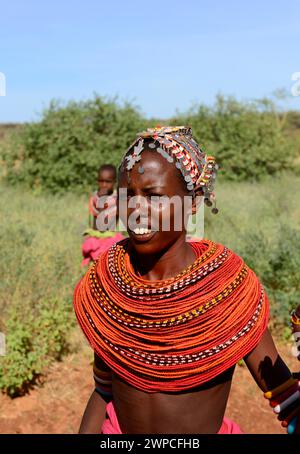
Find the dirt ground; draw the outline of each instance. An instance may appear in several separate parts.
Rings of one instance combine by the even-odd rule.
[[[93,388],[91,369],[92,354],[87,346],[83,345],[78,353],[67,356],[63,362],[53,364],[50,368],[42,386],[36,387],[27,395],[12,399],[4,395],[0,395],[0,433],[13,434],[57,434],[61,433],[68,434],[77,433],[82,415],[89,396]],[[237,366],[234,377],[226,415],[236,421],[245,433],[252,434],[271,434],[286,433],[272,412],[266,400],[250,375],[248,369],[244,366]],[[290,347],[276,344],[282,356],[294,372],[299,370],[299,363],[291,356]]]

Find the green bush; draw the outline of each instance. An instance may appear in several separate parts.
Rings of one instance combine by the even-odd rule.
[[[0,231],[0,316],[4,325],[0,327],[6,334],[6,357],[0,357],[0,388],[12,395],[24,393],[45,370],[48,364],[60,357],[69,350],[70,331],[77,323],[72,307],[73,289],[82,272],[80,267],[81,257],[80,249],[82,238],[81,234],[86,226],[87,218],[87,199],[71,193],[66,194],[62,197],[47,194],[39,195],[22,189],[0,186],[0,214],[1,218]]]
[[[215,156],[220,168],[220,173],[225,179],[238,181],[247,180],[258,180],[267,175],[273,175],[288,169],[293,169],[293,164],[297,151],[297,146],[286,137],[272,110],[270,112],[268,102],[254,103],[247,103],[239,102],[232,98],[226,98],[218,96],[215,104],[212,108],[203,105],[195,106],[186,113],[179,114],[172,119],[172,124],[187,124],[191,125],[194,133],[200,144],[205,151]]]
[[[283,326],[288,326],[289,316],[291,309],[296,307],[300,300],[300,190],[299,177],[289,174],[285,174],[280,177],[270,178],[261,183],[253,184],[246,182],[228,182],[217,185],[217,204],[220,210],[216,217],[207,211],[205,236],[228,246],[241,256],[250,267],[255,271],[265,288],[270,300],[272,327],[278,327],[278,335],[282,330]]]
[[[270,300],[271,306],[272,326],[284,325],[288,326],[290,310],[297,306],[300,299],[300,229],[296,229],[288,225],[284,224],[279,226],[278,231],[278,240],[274,243],[270,242],[266,234],[261,231],[248,235],[248,240],[244,247],[243,256],[247,264],[257,272],[265,288]],[[255,251],[255,256],[252,252]]]
[[[92,100],[81,102],[70,102],[65,107],[53,101],[44,113],[40,122],[26,125],[17,139],[4,156],[7,166],[7,180],[15,184],[21,182],[32,188],[37,188],[41,187],[54,193],[77,189],[86,190],[95,185],[97,170],[102,163],[109,162],[117,165],[121,156],[132,141],[139,130],[144,128],[145,122],[137,110],[129,104],[121,106],[112,101],[95,96]]]
[[[92,100],[81,102],[70,102],[66,106],[53,101],[43,113],[40,122],[28,124],[19,130],[19,135],[0,147],[0,154],[5,163],[7,180],[14,185],[21,182],[29,187],[49,190],[54,193],[77,189],[86,191],[94,187],[97,169],[103,162],[110,162],[118,165],[123,154],[140,130],[157,124],[156,120],[146,120],[140,113],[138,109],[130,104],[119,105],[114,101],[95,96]],[[267,100],[245,103],[219,96],[213,107],[198,105],[184,113],[179,113],[169,120],[165,120],[160,124],[186,124],[192,126],[195,136],[205,151],[215,156],[220,166],[220,175],[229,180],[249,180],[256,181],[267,175],[274,175],[288,169],[295,170],[295,157],[299,151],[299,139],[296,131],[291,132],[292,117],[283,122],[273,103]]]
[[[58,300],[45,300],[37,303],[34,307],[30,304],[27,308],[18,309],[14,307],[9,310],[6,328],[7,333],[6,340],[6,356],[1,359],[0,378],[0,389],[13,396],[23,394],[36,381],[52,360],[60,360],[63,354],[69,351],[69,344],[68,340],[71,327],[74,326],[74,317],[71,311],[71,305]]]

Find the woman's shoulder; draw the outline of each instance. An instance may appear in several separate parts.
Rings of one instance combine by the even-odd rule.
[[[228,244],[214,241],[208,238],[204,238],[200,239],[192,239],[191,243],[195,244],[202,255],[203,261],[202,259],[203,265],[219,263],[223,273],[227,275],[236,274],[236,273],[246,274],[251,278],[253,282],[259,282],[260,280],[254,269],[250,267],[242,254],[237,250],[229,245]],[[233,273],[234,269],[236,272]]]
[[[238,257],[242,260],[244,261],[242,256],[237,252],[229,246],[227,244],[211,240],[212,239],[206,238],[189,238],[187,241],[191,243],[197,248],[204,251],[205,252],[213,252],[216,254],[218,254],[225,251],[228,255]]]

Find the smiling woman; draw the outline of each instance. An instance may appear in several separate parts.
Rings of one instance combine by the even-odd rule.
[[[188,127],[150,129],[140,134],[126,153],[119,170],[120,217],[128,226],[129,237],[110,248],[90,269],[75,290],[74,305],[77,318],[95,353],[94,373],[95,389],[87,406],[80,429],[81,433],[126,433],[130,434],[205,433],[242,433],[238,426],[224,417],[235,365],[243,357],[248,368],[267,398],[296,392],[298,383],[279,356],[267,327],[269,312],[268,298],[258,278],[239,256],[225,246],[206,239],[196,242],[186,240],[185,220],[197,210],[196,198],[201,195],[208,203],[212,204],[215,173],[215,159],[201,152]],[[175,199],[183,203],[162,204],[156,198]],[[192,202],[187,211],[184,206],[185,197],[190,197]],[[293,400],[292,412],[300,410],[299,402]],[[289,423],[286,405],[282,422]],[[176,228],[178,219],[182,221],[181,228]],[[130,226],[130,218],[133,214],[134,221]]]

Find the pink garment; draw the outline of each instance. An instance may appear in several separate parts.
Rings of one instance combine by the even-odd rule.
[[[107,417],[104,422],[101,429],[101,433],[104,434],[122,434],[118,421],[113,403],[114,402],[109,402],[106,407],[106,411]]]
[[[218,434],[243,434],[238,424],[228,418],[224,417],[221,428],[219,430]]]
[[[101,431],[102,434],[122,434],[117,418],[113,402],[109,402],[106,407],[107,417],[102,426]],[[241,434],[243,433],[238,425],[234,422],[227,418],[223,418],[223,422],[218,434]]]
[[[105,238],[101,238],[91,237],[86,238],[82,245],[82,254],[84,258],[82,262],[82,266],[88,265],[90,261],[97,259],[102,252],[104,252],[117,242],[122,240],[124,238],[122,234],[118,232],[113,236]]]

